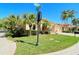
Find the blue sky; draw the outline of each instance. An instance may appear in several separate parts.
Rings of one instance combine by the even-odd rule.
[[[41,4],[41,9],[43,18],[45,18],[52,22],[59,23],[61,23],[62,22],[60,16],[61,16],[61,12],[64,10],[74,10],[78,12],[75,14],[78,19],[79,17],[79,4],[77,3],[44,3],[46,4],[42,3]],[[12,14],[17,15],[21,15],[27,13],[31,12],[29,13],[35,13],[36,15],[36,12],[35,7],[33,3],[3,3],[1,4],[0,2],[0,18],[4,18]],[[69,20],[69,22],[70,22],[70,21]]]

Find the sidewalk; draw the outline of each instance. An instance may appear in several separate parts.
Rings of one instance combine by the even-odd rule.
[[[4,33],[0,33],[0,55],[13,55],[15,53],[16,47],[16,43],[11,41],[7,40],[4,35],[6,34]]]
[[[79,34],[75,34],[75,36],[74,33],[57,33],[59,34],[71,36],[73,36],[79,37]]]

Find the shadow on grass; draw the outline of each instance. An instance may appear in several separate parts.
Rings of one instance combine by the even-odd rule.
[[[31,45],[36,46],[36,44],[32,42],[26,42],[22,40],[15,40],[15,42],[27,43],[27,44]]]
[[[25,43],[23,40],[15,40],[15,42],[18,42]]]
[[[26,42],[26,43],[31,45],[36,46],[36,44],[31,42]]]

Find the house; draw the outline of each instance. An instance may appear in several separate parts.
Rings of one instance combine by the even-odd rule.
[[[42,19],[40,23],[40,31],[48,31],[49,29],[50,33],[60,33],[64,31],[68,31],[69,29],[73,28],[73,26],[69,24],[59,24],[52,22],[51,22],[46,19]],[[31,28],[33,30],[37,30],[37,24],[33,24]],[[26,23],[26,30],[30,30],[28,23],[27,25]]]
[[[33,24],[31,28],[33,30],[37,30],[37,25],[35,24]],[[30,30],[29,25],[30,24],[26,24],[26,30]]]
[[[71,24],[58,24],[61,26],[62,30],[62,32],[72,32],[76,27],[78,32],[79,30],[79,26],[75,26]]]
[[[62,28],[59,24],[53,23],[51,23],[51,33],[58,33],[62,32]]]

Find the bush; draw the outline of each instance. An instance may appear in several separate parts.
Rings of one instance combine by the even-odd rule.
[[[25,30],[22,26],[18,26],[18,27],[13,28],[15,29],[9,30],[7,31],[6,36],[18,37],[23,36],[24,36]]]
[[[29,33],[30,31],[29,30],[25,30],[24,37],[26,35],[27,36],[31,35]]]
[[[30,30],[26,30],[24,34],[24,35],[29,36],[30,34],[30,32],[29,34]],[[38,31],[34,30],[31,30],[31,35],[36,35],[36,32]]]
[[[44,31],[40,31],[41,34],[50,34],[50,31],[48,30]]]
[[[62,31],[66,33],[71,33],[73,31]]]
[[[23,36],[23,35],[25,31],[23,27],[19,26],[11,33],[13,33],[13,37],[18,37]]]
[[[14,35],[10,32],[6,32],[5,36],[7,37],[8,36],[12,36]]]
[[[4,22],[4,27],[8,32],[6,35],[6,36],[19,37],[24,35],[25,31],[25,22],[24,24],[25,20],[21,20],[21,19],[17,17],[19,16],[17,16],[12,15],[8,17]]]
[[[32,35],[36,35],[37,33],[37,31],[36,30],[32,30],[31,34],[32,32]]]

